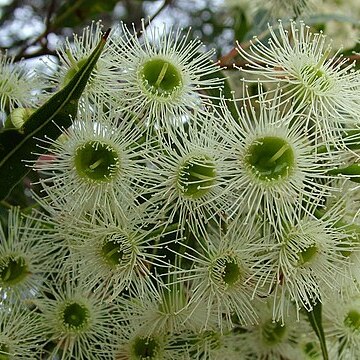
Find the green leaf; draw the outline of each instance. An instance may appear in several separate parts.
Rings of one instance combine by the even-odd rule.
[[[306,312],[310,323],[319,340],[323,357],[323,360],[329,360],[327,349],[326,345],[325,336],[322,324],[322,306],[321,302],[318,302],[318,303],[314,305],[312,311]]]
[[[344,175],[349,176],[349,180],[354,181],[352,182],[360,183],[360,163],[356,163],[348,166],[347,167],[339,168],[328,171],[328,174],[333,175],[340,175],[340,174]]]
[[[83,91],[88,81],[92,71],[105,45],[109,32],[108,30],[103,37],[88,59],[65,87],[54,95],[43,105],[35,112],[31,115],[20,130],[13,128],[3,129],[0,133],[0,199],[4,199],[11,191],[13,187],[23,179],[30,170],[26,163],[35,161],[39,155],[46,153],[49,140],[54,140],[67,128],[72,124],[72,119],[76,117],[78,102]],[[40,142],[41,147],[37,146]]]
[[[239,9],[235,12],[234,17],[234,37],[238,42],[242,42],[245,38],[246,34],[250,31],[250,26],[247,20],[246,14],[244,10],[240,9]]]
[[[347,148],[351,150],[359,150],[360,148],[360,130],[358,129],[347,129],[343,134],[343,141]],[[360,52],[360,48],[359,46],[359,50]]]

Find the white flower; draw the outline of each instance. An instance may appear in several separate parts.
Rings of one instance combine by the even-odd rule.
[[[238,50],[241,56],[249,62],[243,70],[264,77],[266,82],[273,82],[281,84],[284,94],[296,104],[299,109],[307,109],[316,116],[313,119],[315,126],[314,131],[319,133],[324,139],[332,142],[339,139],[332,139],[341,131],[341,127],[358,122],[360,111],[360,104],[357,94],[359,87],[359,73],[353,70],[354,63],[347,63],[346,59],[341,58],[339,51],[333,54],[331,43],[326,41],[326,36],[321,33],[312,34],[307,26],[301,21],[298,26],[295,22],[290,21],[290,31],[285,29],[283,23],[279,22],[278,31],[269,26],[271,36],[266,45],[256,38],[248,51],[243,50],[239,44]]]
[[[121,107],[125,107],[139,116],[145,124],[156,124],[167,129],[171,129],[173,124],[182,124],[182,116],[186,113],[203,108],[202,98],[206,97],[202,91],[221,85],[221,80],[217,78],[211,79],[205,79],[205,77],[218,71],[218,66],[211,61],[212,51],[202,52],[202,43],[198,40],[189,40],[189,34],[178,30],[167,29],[165,25],[161,28],[151,25],[146,29],[143,21],[141,38],[131,31],[122,23],[121,28],[121,35],[117,39],[114,34],[113,47],[116,59],[113,65],[119,69],[118,82],[114,85],[118,90],[117,98]]]
[[[249,360],[249,349],[245,347],[246,343],[242,339],[236,332],[231,332],[223,333],[218,329],[213,330],[208,330],[196,332],[183,332],[179,334],[179,340],[182,339],[186,344],[188,356],[187,359],[202,360]]]
[[[29,108],[34,107],[37,101],[34,91],[36,90],[40,91],[43,87],[42,81],[30,70],[26,68],[24,63],[15,63],[14,58],[10,57],[5,54],[0,53],[0,111],[7,113],[11,113],[15,108],[22,107]]]
[[[170,232],[161,222],[156,222],[147,216],[153,213],[146,214],[147,210],[142,207],[141,217],[137,211],[126,209],[126,217],[117,207],[103,206],[91,217],[88,213],[74,221],[62,221],[57,232],[64,237],[71,251],[70,263],[75,263],[79,266],[78,272],[90,288],[94,288],[96,292],[104,298],[111,300],[115,299],[122,291],[126,290],[141,296],[145,293],[150,292],[152,296],[158,296],[158,288],[154,283],[161,280],[155,277],[153,269],[156,266],[168,266],[161,251],[164,244],[163,238]]]
[[[34,219],[21,217],[19,208],[13,208],[9,211],[8,218],[7,231],[6,233],[0,223],[0,298],[7,297],[14,299],[19,298],[27,298],[33,296],[35,292],[39,290],[46,277],[46,274],[52,270],[51,263],[51,251],[54,249],[50,246],[44,247],[40,240],[42,232],[41,224]]]
[[[341,253],[348,258],[348,264],[346,276],[341,273],[337,274],[335,281],[341,284],[340,294],[346,298],[352,293],[360,291],[360,228],[359,215],[360,211],[359,206],[359,197],[360,193],[357,185],[355,187],[353,182],[347,181],[342,188],[339,184],[341,191],[333,197],[328,198],[324,210],[318,210],[318,214],[327,218],[333,217],[338,219],[336,223],[336,228],[343,233],[348,235],[348,237],[342,246]]]
[[[301,218],[302,211],[298,208],[297,215],[290,218],[283,217],[280,221],[284,224],[274,243],[281,242],[269,249],[268,257],[272,258],[269,267],[274,274],[274,302],[273,315],[276,320],[286,318],[289,301],[295,302],[298,312],[302,307],[308,311],[313,310],[313,305],[335,292],[340,290],[342,283],[341,278],[348,276],[348,257],[342,254],[344,250],[351,251],[354,247],[348,233],[341,227],[337,225],[341,217],[339,213],[328,214],[319,219],[311,215],[305,215]]]
[[[135,198],[141,196],[144,183],[150,186],[152,177],[150,169],[146,167],[141,142],[141,133],[133,124],[130,118],[115,114],[110,110],[102,110],[105,105],[101,101],[94,112],[90,111],[82,113],[70,128],[61,137],[47,145],[51,145],[51,154],[40,158],[33,167],[45,175],[39,180],[48,196],[48,207],[58,207],[70,212],[75,216],[80,215],[84,211],[93,210],[106,203],[114,204],[120,208],[127,208],[135,205]]]
[[[96,22],[92,22],[91,25],[85,28],[80,36],[75,34],[71,42],[68,38],[57,50],[58,59],[54,64],[51,58],[45,64],[49,69],[49,75],[42,75],[57,89],[62,88],[67,85],[76,73],[87,60],[100,41],[103,35],[103,26],[101,21]],[[117,75],[117,71],[111,68],[107,60],[111,55],[109,48],[111,40],[109,38],[91,74],[88,82],[81,97],[81,101],[86,98],[91,101],[95,101],[100,97],[107,101],[111,99],[109,96],[113,89],[112,83],[116,81]]]
[[[215,114],[210,113],[204,117],[198,114],[190,118],[186,131],[174,129],[171,136],[163,135],[159,148],[155,147],[149,149],[148,154],[150,160],[156,166],[155,170],[158,174],[157,185],[150,189],[152,197],[150,201],[159,207],[170,223],[177,219],[180,228],[187,223],[200,231],[206,232],[206,226],[210,220],[217,221],[222,218],[222,211],[228,207],[229,200],[228,195],[229,182],[228,177],[231,172],[230,164],[226,160],[229,156],[225,140],[220,135]]]
[[[225,0],[225,6],[233,10],[240,9],[246,14],[249,15],[250,12],[251,18],[258,18],[261,14],[265,15],[263,20],[268,19],[269,15],[274,18],[278,18],[283,16],[290,17],[294,16],[298,17],[300,15],[307,14],[311,8],[312,9],[314,4],[314,0],[270,0],[266,2],[259,0]],[[263,14],[263,10],[268,10],[269,14]],[[317,3],[321,1],[322,0],[318,0]]]
[[[192,302],[200,306],[205,303],[207,311],[207,318],[203,325],[204,329],[211,329],[214,315],[221,331],[225,328],[232,328],[234,316],[240,324],[253,323],[257,321],[257,315],[250,301],[258,294],[258,288],[266,283],[267,264],[261,257],[261,265],[256,253],[264,251],[263,239],[259,227],[254,224],[249,225],[239,221],[234,223],[225,232],[221,227],[213,228],[203,239],[201,235],[197,239],[198,244],[193,240],[188,245],[185,237],[183,245],[185,249],[178,256],[183,257],[186,262],[192,261],[193,266],[185,270],[176,270],[177,273],[184,273],[178,279],[192,281],[190,304]]]
[[[136,297],[131,297],[119,300],[122,314],[125,320],[131,318],[133,322],[141,325],[143,333],[149,335],[164,332],[175,334],[181,331],[191,330],[195,331],[200,330],[207,319],[205,305],[190,303],[189,294],[191,288],[188,283],[179,281],[177,274],[168,274],[172,270],[171,266],[165,275],[166,282],[157,282],[157,291],[159,295],[157,296],[150,292],[145,292],[141,298]]]
[[[243,327],[243,331],[238,336],[240,341],[242,341],[244,349],[247,349],[248,353],[247,359],[276,360],[281,359],[304,360],[304,355],[298,344],[301,336],[306,332],[310,332],[310,326],[303,320],[299,322],[296,318],[296,313],[293,305],[285,321],[274,320],[272,316],[271,298],[266,301],[256,301],[255,307],[259,315],[259,322],[251,326]]]
[[[326,151],[320,153],[317,149],[323,144],[313,140],[303,125],[311,121],[309,117],[300,115],[291,109],[282,109],[279,105],[281,98],[279,93],[274,99],[269,100],[259,87],[259,100],[257,108],[249,101],[245,100],[238,119],[234,119],[225,106],[220,114],[224,125],[223,137],[227,139],[232,150],[228,160],[232,165],[232,169],[228,174],[230,180],[233,203],[229,208],[229,213],[236,216],[245,214],[248,220],[262,212],[271,223],[277,223],[279,217],[282,212],[291,218],[296,203],[303,201],[304,208],[320,202],[323,196],[329,194],[333,187],[330,181],[334,176],[327,175],[327,171],[337,166],[339,160],[335,149],[330,153]]]
[[[48,342],[55,342],[55,347],[50,351],[52,356],[58,356],[60,360],[71,359],[76,359],[83,360],[92,359],[103,360],[112,358],[114,338],[114,329],[119,325],[113,313],[115,308],[114,304],[107,302],[103,302],[97,294],[93,292],[88,285],[77,278],[78,274],[74,271],[69,273],[64,277],[49,280],[47,289],[42,298],[39,298],[36,303],[41,311],[41,316],[43,334],[48,337]]]
[[[176,345],[176,340],[181,340],[167,333],[166,330],[160,328],[158,332],[149,335],[146,331],[144,332],[142,326],[130,318],[129,317],[127,322],[123,322],[118,329],[116,344],[117,348],[115,352],[115,358],[118,360],[188,360],[189,358],[182,355],[184,345],[178,342]]]
[[[326,337],[327,343],[331,342],[338,359],[341,360],[345,360],[356,359],[360,351],[360,303],[359,292],[352,293],[352,297],[345,299],[334,294],[334,296],[328,299],[323,306],[324,320],[324,325],[326,329]]]
[[[336,207],[340,210],[343,215],[343,219],[344,223],[353,224],[356,226],[360,226],[360,187],[354,182],[350,180],[345,181],[338,181],[337,187],[341,190],[334,193],[332,197],[327,198],[326,205],[326,209],[335,209]],[[352,162],[356,163],[357,162],[354,158]],[[358,158],[359,154],[355,156]],[[347,162],[348,164],[351,162]]]
[[[41,336],[41,330],[39,318],[36,314],[36,311],[30,311],[21,303],[17,301],[5,305],[0,302],[0,359],[35,360],[39,358],[40,350],[39,344],[43,339]]]
[[[333,41],[333,47],[336,48],[353,49],[358,42],[360,33],[360,28],[351,23],[334,20],[330,20],[325,23],[324,31]],[[333,13],[352,19],[358,19],[360,15],[360,3],[356,0],[351,0],[347,1],[343,0],[329,0],[323,1],[320,12],[326,16]]]
[[[317,0],[317,3],[313,0],[271,0],[265,3],[260,0],[253,1],[258,4],[259,7],[265,6],[270,12],[273,17],[279,18],[280,16],[293,17],[293,16],[297,17],[304,14],[308,13],[312,8],[315,2],[318,6],[318,3],[322,0]]]

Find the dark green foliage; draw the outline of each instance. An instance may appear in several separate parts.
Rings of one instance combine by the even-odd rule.
[[[104,36],[87,61],[78,71],[68,85],[54,95],[32,115],[26,122],[21,129],[10,128],[4,129],[0,132],[0,199],[3,199],[11,192],[12,188],[22,180],[30,170],[26,162],[30,161],[34,162],[40,154],[46,153],[47,149],[46,147],[49,139],[54,140],[61,134],[63,130],[69,127],[76,116],[79,99],[87,83],[93,69],[105,45],[109,31]]]

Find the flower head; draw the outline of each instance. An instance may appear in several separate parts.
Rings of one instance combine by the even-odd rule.
[[[62,88],[67,85],[76,73],[86,61],[100,41],[103,35],[103,26],[100,20],[97,22],[92,22],[91,25],[85,28],[80,36],[74,34],[72,42],[67,38],[65,42],[57,49],[57,53],[60,63],[52,64],[52,59],[45,64],[49,67],[50,75],[46,75],[46,79],[57,89]],[[108,101],[112,98],[108,96],[113,88],[112,83],[117,76],[116,71],[109,66],[109,61],[105,60],[112,56],[109,50],[110,37],[92,72],[89,80],[85,88],[81,98],[81,104],[85,98],[91,102],[96,102],[99,97]]]
[[[146,214],[146,208],[140,207],[143,211],[141,217],[136,210],[126,210],[126,216],[116,208],[104,205],[93,215],[85,214],[74,221],[62,221],[57,232],[63,236],[71,251],[70,263],[78,263],[78,271],[81,277],[87,282],[88,286],[95,289],[99,296],[107,297],[111,300],[116,298],[122,291],[126,290],[141,296],[148,292],[153,296],[158,296],[158,288],[154,283],[158,280],[153,271],[154,266],[168,266],[161,251],[163,245],[163,237],[169,232],[161,222],[152,221]]]
[[[35,169],[45,174],[40,181],[48,197],[49,206],[63,208],[75,215],[91,209],[96,209],[100,204],[109,203],[116,204],[120,209],[129,206],[135,206],[135,197],[141,197],[141,187],[142,183],[151,184],[151,171],[145,166],[142,157],[141,133],[127,117],[123,118],[119,115],[114,114],[111,110],[103,110],[104,103],[100,102],[94,113],[90,111],[84,112],[66,133],[51,143],[52,156],[42,157],[35,165]]]
[[[288,219],[283,217],[284,226],[274,243],[281,242],[272,247],[269,253],[272,272],[275,270],[274,279],[275,292],[273,313],[274,319],[285,319],[289,301],[295,302],[298,312],[302,307],[308,311],[313,310],[313,305],[322,300],[331,294],[340,290],[343,278],[348,276],[348,269],[349,261],[342,250],[347,249],[351,250],[354,246],[349,235],[342,227],[338,227],[338,222],[342,215],[334,213],[318,219],[311,215],[304,215],[301,219],[298,215]]]
[[[54,347],[51,351],[52,356],[57,355],[63,360],[76,358],[80,360],[93,359],[110,359],[112,354],[114,339],[114,329],[119,325],[116,319],[112,314],[114,310],[114,304],[107,302],[103,302],[96,293],[92,292],[88,285],[78,278],[76,273],[73,272],[64,277],[50,280],[46,291],[37,301],[38,306],[42,313],[41,316],[43,333],[48,337],[48,341],[54,343]]]
[[[244,344],[244,348],[248,350],[248,357],[245,359],[262,359],[275,360],[285,358],[296,360],[302,360],[305,358],[298,344],[301,337],[306,331],[311,331],[305,322],[300,322],[296,320],[296,314],[293,304],[292,308],[285,321],[277,320],[273,320],[271,305],[271,298],[266,301],[257,301],[255,306],[259,315],[259,322],[253,325],[244,327],[243,332],[238,335],[240,341]]]
[[[199,91],[221,85],[221,80],[216,78],[212,80],[206,80],[205,76],[216,72],[219,68],[211,60],[212,51],[201,52],[202,43],[198,40],[189,40],[189,34],[179,30],[167,29],[165,25],[161,28],[153,25],[146,29],[143,21],[141,38],[131,31],[122,23],[121,28],[121,35],[118,39],[114,38],[114,48],[116,61],[114,65],[119,68],[121,81],[114,85],[118,90],[119,104],[137,114],[145,124],[157,125],[170,130],[174,124],[180,125],[183,120],[183,115],[189,112],[203,108],[202,99],[204,95]],[[125,101],[131,95],[131,101]]]
[[[218,360],[224,359],[229,360],[250,360],[248,348],[245,348],[246,344],[239,335],[234,332],[223,333],[217,329],[212,330],[205,330],[197,332],[183,332],[178,335],[186,344],[188,357],[186,359],[203,360],[211,359]]]
[[[14,109],[19,107],[30,108],[35,106],[37,99],[34,93],[34,89],[41,90],[43,87],[42,81],[32,71],[28,70],[22,62],[18,63],[14,63],[14,58],[6,56],[8,54],[0,54],[0,111],[7,113],[11,113]]]
[[[260,87],[259,101],[257,109],[249,99],[244,101],[238,120],[235,120],[225,107],[220,115],[224,122],[224,132],[223,137],[227,139],[232,150],[228,160],[232,165],[232,169],[228,174],[230,180],[232,197],[235,201],[229,207],[231,215],[245,215],[249,220],[262,212],[271,223],[277,223],[282,212],[291,217],[294,212],[295,204],[303,202],[304,208],[320,202],[322,197],[330,193],[334,186],[329,181],[335,177],[327,174],[328,170],[335,167],[339,163],[337,151],[318,153],[317,148],[323,144],[314,140],[304,126],[309,120],[308,116],[298,114],[292,108],[282,109],[279,105],[281,98],[280,94],[269,100]]]
[[[148,334],[146,330],[144,331],[143,327],[135,321],[125,321],[118,330],[115,357],[118,360],[181,360],[185,360],[189,358],[182,354],[184,351],[184,347],[175,336],[166,332],[166,330],[160,328],[156,333]]]
[[[228,194],[229,182],[227,176],[231,172],[230,165],[226,160],[229,155],[226,142],[219,133],[215,113],[209,113],[206,117],[199,114],[190,117],[190,121],[187,125],[186,132],[182,130],[173,130],[172,136],[163,135],[160,147],[149,149],[149,157],[159,175],[157,180],[158,184],[151,189],[151,202],[157,205],[167,217],[170,223],[174,218],[178,220],[180,227],[187,223],[200,231],[204,231],[210,220],[220,220],[222,211],[228,206]],[[197,130],[201,128],[201,133]]]
[[[351,359],[356,357],[360,350],[360,300],[358,290],[355,294],[354,292],[351,297],[345,299],[335,294],[326,301],[324,303],[324,324],[326,324],[327,332],[327,342],[331,342],[339,360]]]
[[[51,245],[46,248],[38,240],[42,233],[41,224],[34,219],[22,217],[18,208],[12,208],[9,212],[8,216],[7,233],[0,224],[0,298],[4,297],[15,298],[26,298],[34,295],[34,292],[38,291],[45,279],[46,273],[52,271],[51,260],[51,252],[53,249]]]
[[[18,360],[35,359],[39,354],[39,344],[43,339],[41,336],[41,331],[39,319],[36,315],[36,311],[30,311],[19,301],[12,302],[6,305],[0,302],[0,359],[20,359]]]
[[[191,330],[196,332],[202,329],[204,323],[207,319],[205,304],[203,306],[190,302],[189,292],[191,292],[191,285],[185,282],[179,281],[179,275],[170,273],[173,268],[171,266],[163,277],[165,281],[156,283],[157,287],[158,296],[154,296],[152,292],[145,292],[141,298],[131,297],[121,300],[121,312],[126,320],[131,318],[133,322],[141,324],[143,333],[149,335],[164,332],[171,334],[177,334],[181,331]]]
[[[265,78],[265,82],[279,83],[286,97],[298,105],[298,109],[307,110],[314,115],[315,132],[319,133],[324,140],[334,142],[339,140],[336,135],[340,132],[340,128],[351,125],[359,119],[360,105],[356,94],[359,86],[359,79],[358,72],[353,71],[354,64],[348,64],[346,59],[339,58],[339,52],[332,54],[331,43],[327,42],[325,37],[322,33],[312,34],[309,28],[302,22],[298,25],[291,20],[289,32],[280,21],[278,31],[269,26],[271,36],[266,45],[256,38],[248,52],[238,47],[239,52],[249,63],[244,70]]]
[[[282,16],[290,17],[294,16],[297,17],[301,15],[306,14],[309,10],[313,6],[314,2],[313,0],[271,0],[265,4],[269,10],[272,16],[278,18]],[[258,6],[264,6],[264,2],[257,0]]]
[[[266,249],[262,244],[263,239],[258,226],[254,224],[244,224],[241,220],[231,224],[228,229],[224,230],[220,227],[214,228],[206,234],[197,238],[199,245],[193,244],[192,246],[184,244],[186,251],[178,255],[184,258],[186,262],[192,261],[193,265],[190,269],[183,270],[183,275],[179,276],[179,280],[187,280],[192,282],[190,303],[194,303],[201,307],[205,302],[207,311],[206,321],[202,327],[210,330],[214,323],[213,319],[215,316],[215,322],[220,329],[232,327],[235,316],[241,324],[254,323],[257,319],[257,315],[250,301],[258,294],[258,287],[267,281],[263,275],[267,272],[266,262],[258,262],[256,254]],[[176,271],[182,273],[181,269]],[[185,237],[184,242],[188,241]]]

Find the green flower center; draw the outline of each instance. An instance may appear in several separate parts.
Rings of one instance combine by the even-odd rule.
[[[147,90],[153,94],[167,97],[174,93],[182,84],[182,80],[181,71],[175,66],[169,62],[165,60],[161,59],[151,59],[144,63],[141,69],[140,74],[142,80]]]
[[[226,287],[231,287],[239,283],[242,279],[242,270],[239,264],[238,259],[231,257],[226,256],[216,259],[215,263],[212,267],[211,271],[211,275],[214,281]]]
[[[279,344],[284,338],[286,334],[286,326],[277,321],[274,322],[270,319],[263,325],[262,330],[262,337],[265,344],[273,346]]]
[[[2,343],[0,345],[0,360],[10,360],[11,358],[10,354],[10,350],[8,346],[6,344]]]
[[[331,80],[329,78],[324,70],[318,68],[318,66],[312,65],[307,65],[302,68],[300,72],[303,80],[305,84],[310,90],[317,91],[322,91],[326,92],[327,91],[331,88],[332,84]]]
[[[256,177],[261,180],[269,181],[288,178],[295,163],[293,150],[289,143],[283,139],[278,137],[264,137],[256,140],[249,147],[245,156],[245,161],[248,166]]]
[[[158,354],[161,347],[159,342],[158,339],[150,337],[137,337],[134,341],[132,348],[134,356],[136,360],[149,360],[156,359]]]
[[[318,251],[318,247],[315,245],[311,245],[305,249],[297,253],[297,254],[299,257],[298,261],[298,265],[301,266],[306,264],[312,261],[315,257]]]
[[[350,310],[347,314],[345,318],[344,323],[346,326],[354,330],[359,330],[360,328],[360,314],[358,311],[354,310]]]
[[[201,155],[196,155],[185,161],[180,167],[178,171],[177,184],[178,188],[183,196],[193,199],[197,199],[205,195],[210,191],[214,184],[216,180],[216,170],[215,166],[213,162],[209,157]]]
[[[23,281],[27,277],[29,273],[28,266],[25,259],[22,257],[8,256],[0,260],[0,283],[5,287],[15,285]]]
[[[68,303],[64,308],[62,312],[62,317],[63,323],[67,329],[80,331],[85,329],[89,323],[90,315],[88,308],[84,305],[76,302]]]
[[[108,144],[102,143],[98,141],[90,141],[76,148],[75,159],[75,167],[79,176],[88,180],[98,182],[110,182],[118,172],[120,167],[120,162],[118,154],[116,150]]]
[[[119,233],[120,234],[113,234],[105,238],[105,239],[101,248],[101,255],[107,264],[111,267],[115,267],[121,264],[124,259],[125,255],[124,250],[129,247],[129,242],[127,236]]]

